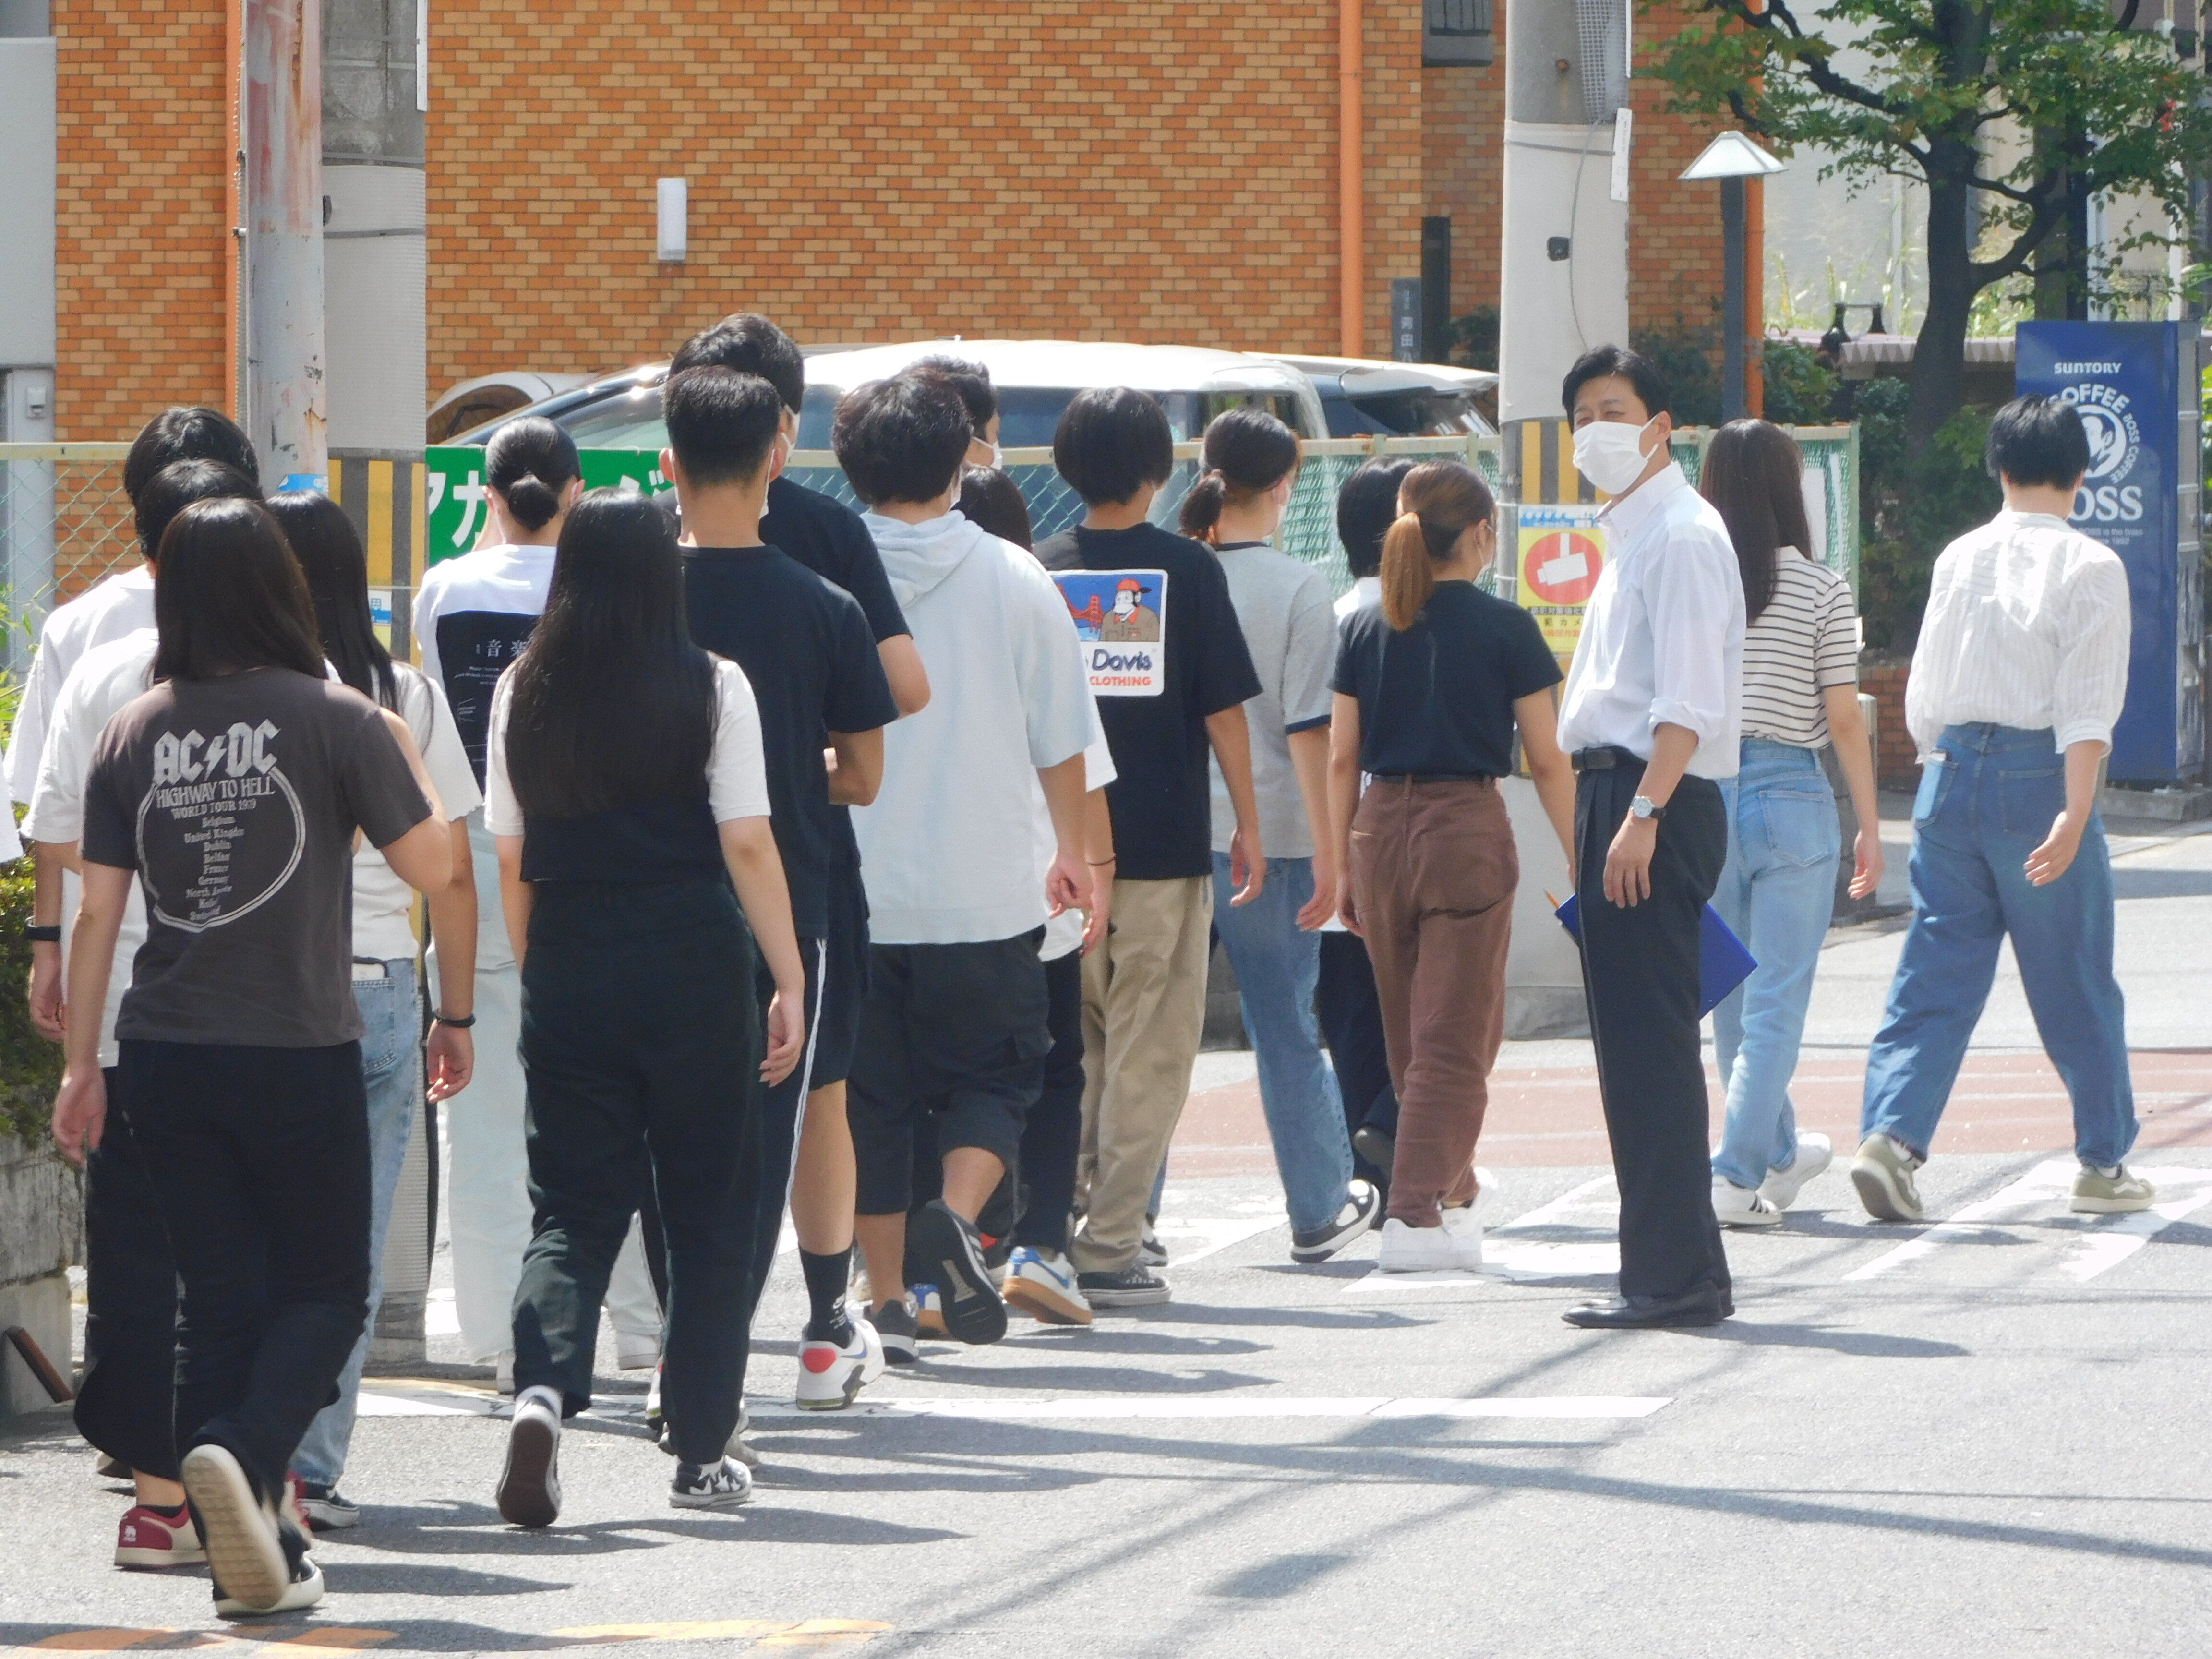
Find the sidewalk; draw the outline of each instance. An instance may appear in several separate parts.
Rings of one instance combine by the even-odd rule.
[[[2212,825],[2172,826],[2118,820],[2108,825],[2118,897],[2117,969],[2124,994],[2143,1148],[2212,1146],[2212,1027],[2203,988],[2212,982]],[[2069,1150],[2073,1136],[2066,1093],[2041,1050],[2008,945],[1937,1142],[1937,1152]],[[1878,1024],[1909,917],[1903,914],[1870,925],[1833,930],[1823,951],[1793,1097],[1802,1127],[1825,1132],[1844,1151],[1856,1143],[1866,1048]],[[1609,1159],[1589,1042],[1570,1039],[1505,1044],[1496,1071],[1479,1158],[1498,1166],[1601,1165]],[[1249,1051],[1202,1054],[1170,1157],[1171,1176],[1270,1173],[1273,1166]],[[1887,793],[1881,799],[1886,866],[1881,896],[1886,903],[1909,906],[1910,796]],[[1721,1099],[1708,1036],[1706,1055],[1717,1118]]]

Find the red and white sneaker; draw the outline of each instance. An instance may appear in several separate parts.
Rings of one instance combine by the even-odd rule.
[[[116,1566],[134,1569],[155,1569],[204,1564],[206,1553],[185,1505],[167,1513],[143,1505],[135,1505],[124,1515],[119,1524],[114,1560]]]
[[[286,1492],[285,1504],[303,1538],[313,1538],[313,1527],[307,1504],[305,1484],[301,1477],[295,1472],[288,1470],[286,1476]]]
[[[848,1407],[862,1386],[881,1376],[886,1362],[882,1340],[872,1323],[864,1318],[850,1317],[851,1340],[842,1345],[823,1339],[802,1340],[799,1351],[799,1366],[795,1402],[802,1410],[835,1410]]]

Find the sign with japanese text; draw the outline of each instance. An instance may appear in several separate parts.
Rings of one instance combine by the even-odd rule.
[[[1516,557],[1516,599],[1535,617],[1551,650],[1562,665],[1571,659],[1579,637],[1584,608],[1602,570],[1606,555],[1606,532],[1597,518],[1601,508],[1591,504],[1520,505],[1514,544]]]
[[[429,447],[425,453],[426,566],[465,553],[483,544],[489,518],[484,477],[485,448],[472,445]],[[587,489],[628,483],[649,494],[659,494],[673,487],[659,470],[659,451],[586,448],[579,452],[583,481]]]

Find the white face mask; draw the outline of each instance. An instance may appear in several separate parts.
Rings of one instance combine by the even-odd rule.
[[[1650,459],[1640,447],[1640,439],[1651,423],[1640,427],[1600,420],[1581,428],[1574,434],[1573,462],[1577,471],[1592,484],[1609,495],[1618,495],[1635,485]]]

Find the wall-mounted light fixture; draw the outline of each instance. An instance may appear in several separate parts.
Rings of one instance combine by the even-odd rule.
[[[660,178],[657,182],[656,258],[661,262],[684,262],[688,248],[688,182],[683,178]]]

